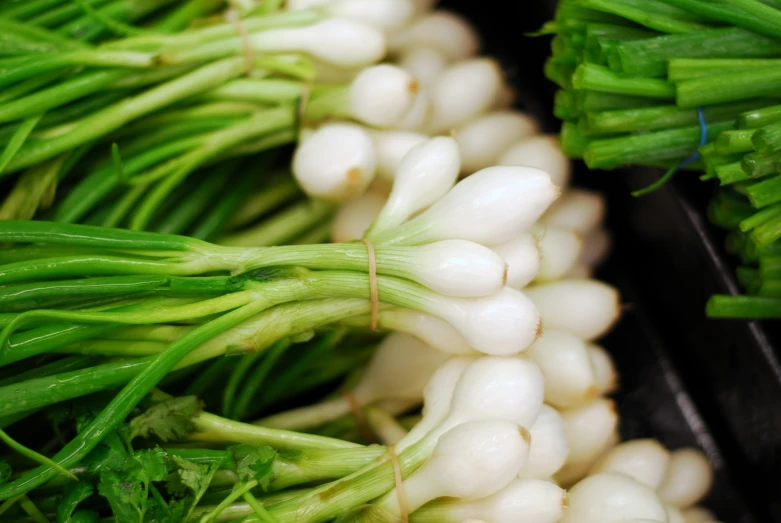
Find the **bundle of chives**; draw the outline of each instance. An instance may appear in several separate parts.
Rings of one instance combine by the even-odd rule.
[[[670,166],[663,180],[637,195],[653,190],[679,170],[702,170],[702,180],[717,180],[722,187],[708,209],[713,222],[729,230],[728,249],[742,257],[739,280],[750,296],[714,296],[706,308],[710,317],[745,318],[781,318],[781,277],[773,269],[773,253],[781,236],[781,106],[777,97],[781,82],[781,33],[774,21],[781,19],[781,9],[756,0],[744,0],[716,4],[700,0],[663,0],[639,7],[627,0],[615,3],[586,0],[560,1],[555,19],[542,32],[554,35],[545,75],[560,87],[555,99],[554,113],[564,121],[560,137],[564,151],[572,158],[581,158],[591,169],[614,169],[627,165]]]

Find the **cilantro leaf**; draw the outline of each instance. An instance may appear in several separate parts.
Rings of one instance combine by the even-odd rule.
[[[172,494],[182,496],[186,495],[188,490],[193,493],[197,493],[203,488],[203,484],[209,471],[209,466],[197,464],[177,456],[173,456],[173,460],[176,464],[178,468],[168,476],[167,490]]]
[[[200,411],[201,406],[196,396],[185,396],[168,400],[153,406],[140,415],[131,420],[130,425],[131,432],[129,436],[131,440],[138,436],[146,438],[153,434],[163,441],[169,441],[182,438],[194,430],[192,417]]]
[[[160,448],[151,450],[142,450],[127,458],[116,468],[102,470],[98,490],[101,495],[107,498],[117,523],[138,523],[146,512],[150,485],[153,481],[162,481],[167,475],[166,455]]]
[[[72,520],[72,516],[78,504],[91,496],[93,492],[93,487],[91,484],[81,481],[74,483],[70,483],[65,487],[63,495],[57,504],[56,519],[56,523],[70,523]]]
[[[256,446],[241,444],[230,448],[237,466],[237,474],[241,482],[246,482],[252,480],[256,480],[263,489],[267,489],[271,478],[272,466],[277,453],[273,448],[266,446]]]
[[[171,500],[166,507],[154,499],[150,499],[147,511],[144,518],[144,523],[180,523],[184,521],[187,505],[187,501],[191,498],[186,498],[181,500]]]
[[[12,473],[12,469],[6,460],[0,460],[0,485],[8,481]]]

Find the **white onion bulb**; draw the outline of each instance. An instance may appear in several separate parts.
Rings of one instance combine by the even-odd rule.
[[[461,181],[442,198],[421,214],[377,240],[388,242],[410,244],[419,244],[445,239],[464,239],[487,245],[497,245],[516,237],[533,224],[558,195],[558,191],[546,173],[533,168],[498,166],[484,169]]]
[[[376,157],[371,139],[365,131],[356,125],[341,123],[334,123],[323,126],[309,135],[296,149],[293,160],[292,169],[295,178],[304,191],[311,197],[340,202],[351,199],[364,192],[374,178],[376,167]]]
[[[444,523],[465,523],[469,521],[481,521],[489,523],[556,523],[563,515],[567,505],[567,495],[565,490],[550,482],[537,479],[516,479],[500,491],[488,497],[471,501],[444,499],[427,504],[410,516],[411,523],[421,522],[440,521]]]
[[[496,111],[479,117],[458,128],[455,132],[455,137],[460,147],[462,162],[462,173],[468,174],[490,166],[496,165],[501,154],[511,145],[515,142],[538,132],[539,127],[536,121],[528,115],[515,111]]]
[[[501,244],[492,246],[493,250],[502,257],[508,266],[507,277],[507,286],[520,290],[532,281],[537,275],[540,269],[541,259],[537,238],[532,233],[523,233]]]
[[[424,388],[423,393],[424,400],[421,419],[396,446],[397,453],[418,441],[441,423],[447,417],[450,410],[451,402],[455,389],[463,373],[476,359],[475,357],[457,356],[449,359],[436,370]]]
[[[569,229],[581,234],[586,235],[596,229],[603,221],[605,214],[606,204],[603,196],[598,193],[581,189],[570,189],[557,201],[550,208],[540,220],[543,224],[554,227]]]
[[[414,255],[408,257],[409,263],[403,269],[403,273],[385,271],[385,273],[409,278],[445,296],[472,298],[488,297],[493,299],[503,289],[506,277],[507,265],[499,255],[485,246],[465,240],[443,240],[414,248]],[[471,314],[478,313],[483,306],[476,307],[468,305]],[[529,301],[524,299],[524,304]]]
[[[540,410],[536,419],[529,430],[531,437],[531,446],[527,463],[522,467],[519,477],[524,478],[531,478],[544,479],[552,477],[566,462],[569,452],[569,443],[567,437],[566,426],[562,417],[556,410],[547,405],[543,405]]]
[[[484,498],[502,490],[512,481],[527,458],[529,449],[529,435],[527,431],[513,422],[502,420],[484,420],[463,423],[448,431],[440,437],[430,458],[403,482],[404,495],[409,511],[413,512],[429,501],[441,497],[452,497],[469,500]],[[394,514],[401,514],[396,489],[383,496],[379,504]]]
[[[399,66],[406,70],[416,78],[422,86],[429,88],[433,86],[436,80],[448,65],[448,58],[442,53],[431,47],[416,47],[409,49],[403,53],[399,60]]]
[[[558,329],[568,331],[586,340],[592,340],[606,333],[614,324],[620,316],[620,296],[614,287],[595,280],[577,280],[573,279],[541,284],[528,287],[525,291],[535,304],[546,328]]]
[[[667,514],[664,506],[654,491],[629,477],[616,474],[598,474],[582,480],[569,491],[569,507],[560,523],[623,523],[642,520],[667,523]]]
[[[544,379],[538,367],[526,359],[486,356],[477,359],[464,371],[455,387],[450,404],[448,415],[429,433],[429,437],[436,439],[442,434],[454,427],[467,421],[500,419],[510,421],[524,427],[532,425],[541,409],[543,402]]]
[[[570,451],[566,463],[555,477],[563,485],[571,484],[586,475],[587,471],[600,456],[617,442],[618,436],[617,432],[618,416],[615,410],[614,403],[610,400],[599,398],[587,405],[577,409],[562,411],[560,413],[565,423]]]
[[[420,17],[407,28],[391,36],[389,46],[394,53],[400,54],[411,49],[422,47],[431,47],[442,53],[451,61],[463,60],[473,56],[477,53],[480,43],[477,34],[468,22],[462,17],[454,13],[444,10],[438,10]]]
[[[391,399],[420,402],[425,385],[436,370],[446,359],[448,355],[430,347],[413,337],[400,333],[394,333],[384,338],[360,379],[351,392],[353,398],[358,405],[368,405],[383,399]],[[268,427],[293,430],[317,426],[347,414],[351,411],[351,404],[345,396],[339,396],[324,402],[276,414],[258,421],[257,424]]]
[[[386,205],[370,231],[370,236],[401,224],[412,215],[436,202],[451,190],[457,179],[460,167],[460,159],[458,145],[451,137],[435,137],[416,145],[405,155],[395,174],[392,191]]]
[[[445,353],[459,355],[475,355],[480,354],[470,346],[459,332],[448,323],[441,319],[431,315],[409,309],[392,309],[381,311],[379,315],[379,328],[403,332],[416,337],[425,343]]]
[[[375,130],[370,132],[374,144],[377,157],[377,173],[379,177],[385,180],[392,181],[404,158],[413,148],[426,141],[429,137],[425,134],[410,131],[392,130]]]
[[[540,252],[540,268],[536,277],[536,281],[548,281],[560,279],[567,275],[577,263],[583,250],[583,241],[579,236],[570,230],[540,225],[535,225],[531,230],[537,239]]]
[[[370,126],[383,127],[391,127],[398,123],[412,107],[419,90],[419,86],[416,80],[408,73],[401,68],[386,64],[381,64],[363,69],[355,78],[349,88],[349,113],[357,120]]]
[[[563,190],[568,187],[571,175],[571,162],[562,151],[556,135],[542,135],[524,138],[518,143],[506,149],[497,162],[501,165],[518,165],[536,167],[548,173],[555,184]]]
[[[361,239],[379,214],[388,199],[378,192],[370,190],[363,194],[341,205],[334,218],[332,226],[332,241],[336,243],[347,242]]]
[[[611,357],[602,347],[591,343],[587,343],[589,353],[596,380],[596,384],[599,395],[606,395],[615,391],[618,386],[618,375]]]
[[[545,378],[545,402],[559,408],[577,408],[594,399],[598,393],[595,374],[586,344],[579,338],[573,334],[563,331],[550,330],[546,329],[543,334],[527,351],[528,355],[540,368]]]
[[[539,315],[532,301],[519,291],[506,287],[499,292],[491,296],[476,298],[465,298],[443,297],[426,312],[432,313],[450,323],[465,339],[470,346],[485,354],[508,356],[518,354],[530,346],[538,338],[541,327]]]
[[[656,440],[650,439],[638,439],[619,444],[608,451],[592,466],[590,474],[605,472],[623,474],[630,477],[654,490],[658,489],[663,479],[670,460],[670,452]]]
[[[666,474],[659,488],[659,495],[664,502],[677,508],[688,508],[701,500],[711,487],[713,480],[713,471],[710,463],[704,454],[696,449],[682,449],[672,452]]]
[[[271,29],[250,34],[248,38],[254,50],[272,52],[304,52],[321,61],[344,68],[364,67],[383,59],[386,49],[386,40],[384,35],[379,29],[361,22],[340,18],[330,18],[308,26]]]
[[[500,94],[503,81],[501,68],[497,61],[489,58],[476,58],[454,64],[446,69],[437,79],[432,88],[432,115],[428,130],[433,133],[447,132],[464,124],[491,109],[495,104]]]

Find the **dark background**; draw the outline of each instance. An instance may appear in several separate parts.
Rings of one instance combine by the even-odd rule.
[[[621,416],[621,433],[626,438],[655,437],[671,448],[698,446],[708,454],[716,468],[716,483],[705,503],[723,522],[736,523],[781,521],[781,495],[778,488],[781,476],[781,367],[774,347],[777,325],[705,319],[704,303],[712,293],[736,292],[732,260],[723,252],[723,236],[707,222],[703,210],[714,187],[698,181],[695,174],[680,173],[671,185],[637,200],[628,193],[657,179],[658,171],[638,168],[607,172],[589,172],[580,163],[576,169],[576,184],[605,192],[609,203],[608,227],[614,238],[614,251],[598,276],[619,288],[628,309],[619,325],[602,343],[612,354],[621,373],[621,388],[616,397]],[[498,57],[519,94],[519,107],[533,114],[548,132],[557,132],[558,124],[551,114],[554,87],[541,72],[549,50],[549,38],[525,37],[553,16],[555,1],[443,0],[441,6],[465,14],[482,34],[484,53]]]

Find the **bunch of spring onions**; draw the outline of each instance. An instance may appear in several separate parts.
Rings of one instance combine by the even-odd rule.
[[[13,452],[0,461],[0,520],[14,522],[248,522],[395,521],[446,522],[581,521],[593,503],[611,505],[612,488],[574,486],[570,506],[565,489],[595,472],[621,474],[615,409],[607,396],[618,384],[611,358],[595,341],[613,326],[620,312],[617,290],[589,277],[609,249],[600,195],[568,187],[569,163],[553,137],[541,135],[530,117],[507,108],[513,100],[495,60],[476,56],[479,41],[468,23],[450,12],[430,11],[432,2],[405,0],[315,0],[240,2],[193,0],[177,6],[164,1],[0,2],[9,32],[9,65],[0,74],[9,95],[0,105],[8,126],[0,173],[13,188],[2,208],[0,270],[0,439]],[[708,487],[681,488],[700,461],[673,467],[671,458],[660,492],[663,519],[653,503],[617,520],[674,521],[674,508],[694,504]],[[281,145],[299,141],[292,158]]]
[[[778,5],[757,0],[730,0],[722,2],[699,0],[658,0],[638,2],[634,0],[566,0],[559,3],[555,20],[546,25],[540,33],[553,34],[552,55],[546,65],[546,75],[559,86],[554,111],[564,122],[561,134],[563,149],[570,158],[582,158],[591,169],[614,169],[628,164],[668,168],[667,174],[656,184],[635,194],[644,194],[668,180],[676,172],[684,169],[705,172],[700,178],[720,183],[709,209],[710,220],[729,231],[727,249],[741,258],[738,279],[750,296],[713,296],[706,308],[710,317],[743,318],[781,318],[777,272],[781,217],[779,182],[781,140],[778,89],[781,84],[781,12]]]

